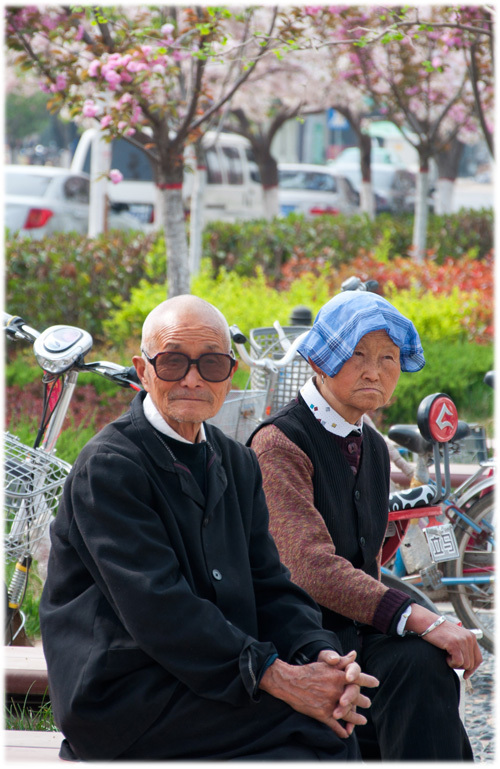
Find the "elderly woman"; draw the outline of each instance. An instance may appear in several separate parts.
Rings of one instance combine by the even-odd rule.
[[[463,669],[468,678],[482,661],[475,635],[412,601],[406,593],[383,585],[380,579],[380,555],[388,520],[390,462],[384,439],[362,419],[365,414],[386,404],[393,394],[401,372],[416,372],[424,366],[423,350],[415,326],[385,299],[369,292],[344,292],[331,299],[320,311],[298,350],[315,372],[294,400],[260,426],[249,440],[259,459],[270,513],[270,530],[293,580],[304,588],[321,605],[324,627],[336,631],[345,649],[356,649],[362,669],[378,678],[381,684],[373,697],[367,725],[356,729],[363,757],[387,760],[472,760],[472,750],[459,716],[459,680],[452,668]]]

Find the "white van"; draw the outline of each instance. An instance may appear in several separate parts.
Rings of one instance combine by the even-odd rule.
[[[204,208],[204,222],[219,220],[232,222],[238,220],[264,217],[263,195],[259,172],[248,140],[238,135],[208,131],[202,139],[207,173]],[[145,152],[124,139],[114,139],[111,143],[111,161],[110,168],[120,170],[124,179],[117,184],[109,182],[107,186],[107,195],[114,207],[125,207],[145,224],[159,221],[154,215],[156,203],[156,190],[151,162]],[[71,171],[83,171],[90,174],[92,150],[99,138],[99,128],[87,129],[81,136],[71,162]],[[193,173],[187,169],[184,176],[183,197],[186,211],[189,211],[190,196],[193,183]],[[187,166],[192,162],[188,153]]]

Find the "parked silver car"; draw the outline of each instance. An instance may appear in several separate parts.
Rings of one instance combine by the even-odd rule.
[[[5,165],[4,170],[5,187],[4,206],[4,224],[11,234],[15,233],[20,237],[27,237],[38,239],[57,232],[75,232],[86,235],[88,228],[90,180],[87,174],[73,172],[69,169],[49,166],[21,165]],[[110,229],[145,229],[139,220],[127,211],[115,211],[111,209],[108,215],[108,225]]]
[[[281,215],[286,215],[292,212],[303,214],[307,217],[311,217],[322,214],[353,214],[359,210],[356,192],[346,178],[336,173],[328,166],[299,163],[278,163],[279,190],[278,195]]]

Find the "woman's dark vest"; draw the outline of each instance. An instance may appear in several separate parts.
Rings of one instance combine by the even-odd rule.
[[[371,427],[364,425],[360,465],[356,476],[352,471],[334,436],[321,425],[300,396],[264,422],[258,429],[268,424],[274,424],[311,459],[314,469],[313,476],[314,504],[322,516],[334,543],[337,555],[348,560],[357,568],[378,579],[377,556],[381,548],[387,526],[390,465],[389,455],[383,438]],[[324,627],[332,630],[338,634],[344,649],[358,648],[357,634],[354,622],[322,606]]]

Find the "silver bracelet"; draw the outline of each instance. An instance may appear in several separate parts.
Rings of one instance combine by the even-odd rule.
[[[442,615],[439,618],[431,624],[428,628],[421,633],[420,632],[419,637],[423,637],[429,633],[434,629],[439,626],[445,621],[446,621],[446,617]]]

